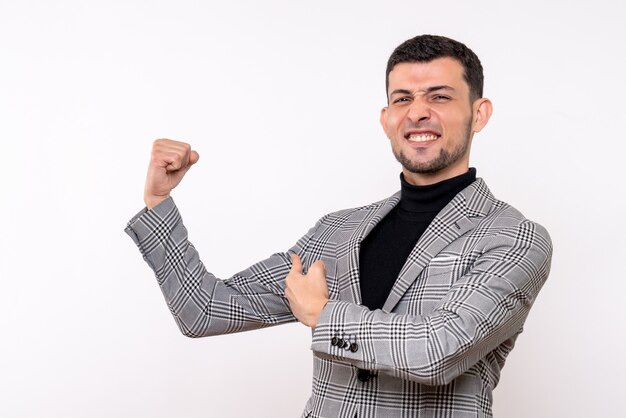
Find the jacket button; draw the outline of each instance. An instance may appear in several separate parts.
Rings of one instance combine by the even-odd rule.
[[[357,343],[353,343],[351,344],[350,345],[349,350],[354,353],[358,351],[358,347]]]
[[[338,339],[336,336],[331,339],[331,345],[333,346],[337,346],[338,344]]]
[[[358,369],[357,376],[358,380],[362,382],[366,382],[370,380],[371,378],[375,376],[375,374],[374,374],[368,370]]]
[[[337,346],[340,348],[342,348],[344,343],[344,340],[340,338],[339,338],[337,342]]]

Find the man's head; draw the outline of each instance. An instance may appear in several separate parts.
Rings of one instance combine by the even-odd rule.
[[[474,53],[462,44],[444,37],[425,35],[407,41],[394,50],[389,60],[387,71],[387,95],[388,105],[381,110],[381,124],[390,141],[394,155],[402,165],[405,179],[413,184],[430,184],[465,173],[469,166],[469,154],[472,137],[484,127],[492,112],[491,102],[482,96],[482,66]]]
[[[389,74],[397,64],[403,63],[428,62],[432,61],[438,58],[448,57],[457,60],[462,66],[464,71],[463,76],[469,87],[470,93],[470,101],[472,102],[483,96],[483,84],[484,80],[481,62],[474,52],[462,43],[446,37],[434,35],[420,35],[406,41],[397,47],[388,59],[386,71],[386,89],[388,94],[389,84]]]

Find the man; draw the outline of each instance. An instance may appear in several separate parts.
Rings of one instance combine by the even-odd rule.
[[[323,217],[288,252],[276,254],[223,281],[207,272],[190,242],[170,193],[200,156],[186,144],[168,140],[155,141],[144,194],[147,207],[129,222],[127,230],[154,271],[168,304],[183,334],[193,337],[243,331],[297,320],[312,328],[312,347],[314,358],[313,390],[303,417],[492,417],[492,393],[506,358],[549,271],[552,246],[547,231],[504,202],[496,200],[468,162],[472,137],[486,125],[492,112],[491,102],[482,96],[483,79],[481,62],[465,45],[444,37],[426,35],[408,40],[393,51],[387,66],[388,105],[381,112],[381,124],[402,167],[401,191],[387,199],[361,208],[338,211]]]

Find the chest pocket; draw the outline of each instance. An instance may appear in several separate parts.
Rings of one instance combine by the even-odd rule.
[[[421,315],[426,315],[432,312],[440,303],[457,281],[469,270],[470,264],[468,259],[452,253],[440,253],[430,261],[428,265],[424,268],[416,279],[407,290],[400,301],[395,310],[404,312],[408,314]]]

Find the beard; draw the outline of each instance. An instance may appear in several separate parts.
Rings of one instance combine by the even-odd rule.
[[[396,159],[404,168],[410,172],[418,174],[431,174],[443,170],[461,159],[467,152],[470,144],[471,128],[471,118],[465,128],[465,140],[456,145],[456,147],[449,151],[441,148],[439,155],[432,160],[423,162],[413,161],[401,150],[392,149]]]

